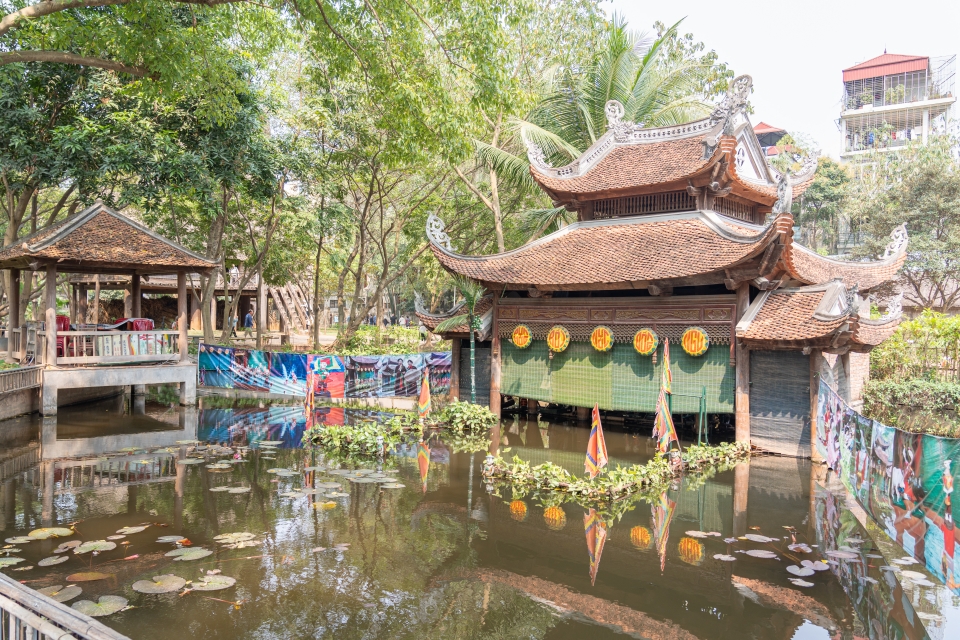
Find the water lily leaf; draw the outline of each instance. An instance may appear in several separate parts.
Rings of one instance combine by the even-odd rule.
[[[193,583],[191,590],[202,591],[212,591],[226,589],[233,586],[236,582],[235,578],[219,575],[207,575],[202,578],[202,581]]]
[[[61,543],[53,552],[56,553],[62,553],[80,545],[83,542],[80,540],[73,540]]]
[[[895,559],[891,562],[901,565],[908,566],[919,563],[914,557],[905,556],[900,558]]]
[[[322,482],[316,484],[316,488],[327,489],[339,489],[341,486],[341,484],[336,482]]]
[[[849,537],[844,539],[844,541],[849,544],[861,544],[864,542],[861,538],[855,537]]]
[[[225,470],[232,469],[232,466],[228,463],[215,463],[206,465],[206,468],[212,470]]]
[[[263,440],[258,442],[260,445],[275,446],[283,444],[283,441],[274,441],[272,440],[270,441]]]
[[[80,582],[97,581],[113,577],[113,574],[109,574],[100,572],[93,571],[91,572],[83,572],[72,574],[67,576],[66,580],[70,582]]]
[[[833,558],[844,559],[857,559],[860,555],[852,551],[834,550],[826,551],[826,555]]]
[[[725,537],[724,542],[728,544],[733,544],[738,542],[738,538],[726,538]]]
[[[705,532],[696,530],[697,531],[686,531],[684,535],[695,538],[705,538],[709,536]]]
[[[53,585],[55,586],[46,587],[38,590],[38,592],[55,600],[61,603],[66,602],[76,597],[82,593],[82,588],[75,585],[70,585],[63,587],[60,585]]]
[[[229,491],[230,487],[224,486],[216,486],[218,487],[213,487],[209,490],[212,492],[225,492]]]
[[[333,470],[328,470],[327,473],[333,475],[344,476],[350,473],[350,470],[340,469],[331,469]]]
[[[159,594],[177,591],[186,584],[186,580],[178,576],[167,574],[155,576],[150,580],[140,580],[133,583],[132,589],[140,593],[153,594]]]
[[[229,494],[239,494],[248,493],[251,491],[251,487],[235,487],[228,490]]]
[[[339,492],[331,492],[325,495],[328,497],[335,498],[345,497],[349,497],[349,493]]]
[[[94,551],[107,551],[115,549],[117,545],[115,542],[104,540],[99,540],[95,541],[91,541],[85,542],[75,548],[74,553],[78,555]]]
[[[356,483],[376,483],[378,480],[366,477],[357,477],[355,478],[350,478],[351,482]]]
[[[315,472],[324,471],[326,467],[320,466],[310,466],[304,468],[303,471],[308,472]]]
[[[177,439],[176,444],[181,445],[188,445],[199,444],[199,440],[178,440]]]
[[[812,569],[795,565],[786,566],[786,570],[790,573],[797,576],[804,577],[813,575],[816,572]]]
[[[878,584],[878,580],[869,576],[865,576],[861,577],[862,582],[863,581],[870,584]]]
[[[804,560],[801,562],[801,566],[816,571],[825,571],[829,569],[829,565],[822,561],[816,561]]]
[[[182,536],[176,535],[169,535],[167,536],[162,536],[157,539],[157,543],[174,543],[186,540],[186,538]]]
[[[875,559],[883,559],[883,555],[873,554],[866,554],[867,559],[868,558]]]
[[[270,457],[266,456],[262,456],[262,459],[265,460],[276,460],[276,458],[271,456]]]
[[[714,559],[727,562],[731,562],[737,560],[734,556],[726,554],[715,554],[713,557]]]
[[[12,547],[1,549],[0,548],[0,553],[2,553],[8,555],[14,553],[18,553],[22,551],[22,550],[18,548],[14,548],[11,546]]]
[[[806,544],[802,543],[797,543],[795,544],[788,545],[788,549],[795,552],[802,553],[811,553],[812,549]]]
[[[0,558],[0,568],[2,568],[16,564],[24,561],[24,559],[22,558],[10,556],[12,557],[8,557]]]
[[[225,544],[240,542],[255,539],[256,535],[249,532],[238,532],[234,533],[222,534],[214,537],[215,541]]]
[[[913,580],[924,580],[928,577],[924,574],[916,571],[908,570],[904,570],[901,572],[901,576]]]
[[[235,465],[235,464],[239,464],[247,462],[247,460],[245,459],[239,458],[241,459],[234,459],[229,461],[229,463]]]
[[[116,531],[117,534],[124,535],[129,535],[141,532],[147,529],[149,525],[142,526],[132,526],[124,527]]]
[[[201,458],[185,458],[178,461],[177,462],[178,465],[194,465],[203,463],[205,461]]]
[[[750,556],[759,558],[768,559],[773,559],[778,558],[774,552],[767,550],[749,550],[744,553]]]
[[[120,534],[116,535],[106,536],[107,541],[108,540],[118,540],[126,538],[126,536],[124,535],[118,535]]]
[[[124,597],[108,595],[100,597],[97,603],[87,600],[78,601],[72,605],[72,608],[84,614],[94,617],[101,617],[113,614],[127,606],[128,602]]]
[[[790,579],[790,582],[797,586],[807,588],[815,586],[815,583],[810,582],[799,578]]]
[[[332,502],[316,502],[312,505],[314,509],[324,509],[324,510],[336,508],[337,504],[338,503],[330,501]]]
[[[395,483],[391,484],[385,484],[381,485],[382,488],[387,489],[400,489],[405,487],[405,485],[403,484],[398,483]]]
[[[34,541],[38,539],[25,536],[18,536],[14,537],[8,538],[4,541],[10,544],[26,544]]]
[[[297,491],[289,491],[278,494],[282,497],[293,498],[301,498],[305,496],[305,494]]]
[[[56,565],[65,562],[69,560],[69,556],[51,556],[38,561],[37,565],[43,567]]]
[[[743,537],[751,541],[761,543],[765,543],[774,542],[778,539],[757,534],[747,534]]]
[[[174,557],[176,561],[188,561],[200,559],[210,555],[214,552],[201,548],[194,548],[183,548],[174,550],[166,553],[165,556]]]
[[[914,581],[914,585],[915,584],[922,587],[934,587],[937,585],[934,583],[926,579],[922,579],[924,580],[918,580]]]
[[[41,528],[30,532],[28,536],[33,539],[42,540],[54,537],[66,537],[74,534],[74,530],[67,528]]]

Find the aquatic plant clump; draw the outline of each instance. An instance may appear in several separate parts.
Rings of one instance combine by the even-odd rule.
[[[642,491],[655,490],[663,487],[686,470],[695,473],[707,473],[715,471],[717,467],[735,464],[749,456],[749,443],[724,443],[716,446],[691,446],[681,454],[682,464],[671,464],[667,458],[660,455],[646,464],[615,468],[592,479],[575,476],[558,465],[548,462],[538,465],[533,465],[515,456],[511,463],[498,456],[484,465],[483,474],[486,479],[507,482],[515,487],[529,490],[561,492],[590,500],[609,500],[621,498]]]

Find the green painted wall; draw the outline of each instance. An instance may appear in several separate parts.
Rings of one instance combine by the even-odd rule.
[[[601,409],[646,412],[654,412],[659,391],[662,348],[658,354],[658,366],[653,366],[651,357],[639,356],[631,345],[618,343],[608,352],[600,353],[587,342],[571,342],[569,347],[549,360],[549,350],[544,340],[535,341],[526,349],[519,349],[504,339],[500,393],[560,404],[589,407],[599,402]],[[707,388],[707,411],[713,413],[734,413],[735,369],[729,365],[729,345],[714,345],[701,357],[690,357],[676,343],[671,350],[674,394],[699,395],[703,386]],[[699,409],[699,398],[675,395],[672,404],[673,413],[696,413]]]

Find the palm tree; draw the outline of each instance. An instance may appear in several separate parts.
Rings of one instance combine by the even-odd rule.
[[[476,316],[475,311],[477,304],[487,291],[479,282],[458,275],[453,278],[455,288],[464,298],[464,306],[467,312],[466,314],[459,314],[441,322],[435,329],[436,334],[447,331],[466,323],[469,329],[470,340],[471,403],[476,404],[475,355],[475,334],[481,327],[480,318]]]
[[[500,147],[475,140],[479,162],[496,171],[501,180],[514,186],[535,189],[526,152],[526,142],[538,145],[552,166],[562,166],[579,157],[607,131],[605,107],[608,101],[617,99],[624,107],[623,119],[651,126],[664,126],[686,122],[709,115],[712,106],[705,102],[705,93],[708,86],[730,75],[724,67],[715,66],[709,58],[692,55],[668,55],[669,44],[676,37],[680,21],[655,38],[628,30],[622,17],[614,16],[598,55],[583,69],[567,69],[544,78],[547,94],[525,119],[517,118],[508,122],[510,141]],[[570,213],[562,208],[528,211],[527,222],[535,237]]]

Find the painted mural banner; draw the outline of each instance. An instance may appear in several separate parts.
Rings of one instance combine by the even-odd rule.
[[[827,384],[821,381],[818,398],[816,446],[829,467],[836,472],[861,505],[890,537],[956,594],[960,596],[960,568],[955,565],[958,551],[952,504],[955,474],[960,466],[960,440],[905,432],[865,417],[849,407]]]
[[[240,349],[201,343],[199,349],[199,364],[200,384],[204,386],[246,390],[302,397],[308,397],[308,387],[313,398],[344,398],[414,396],[418,395],[422,377],[427,371],[432,394],[449,393],[452,361],[450,352],[437,352],[403,355],[361,356],[340,356]]]

